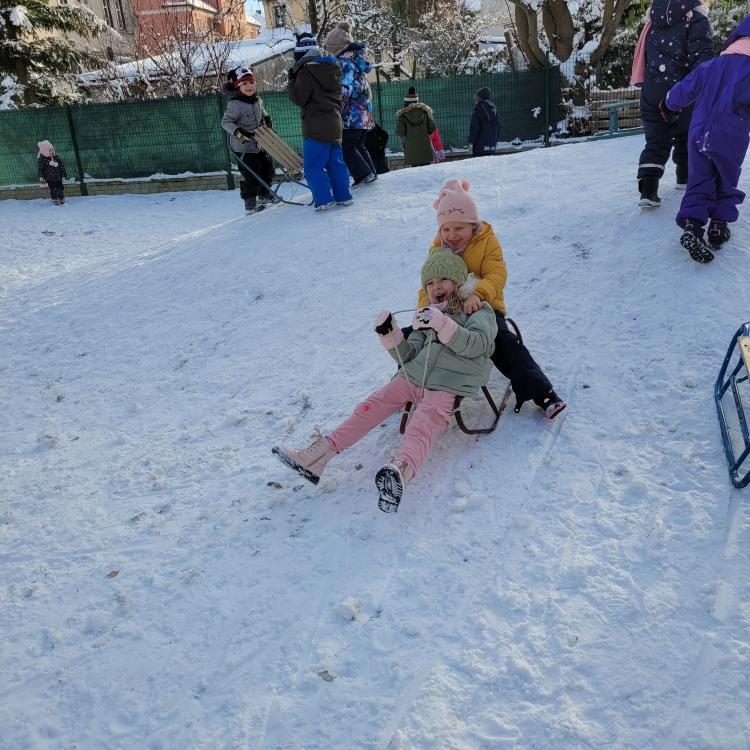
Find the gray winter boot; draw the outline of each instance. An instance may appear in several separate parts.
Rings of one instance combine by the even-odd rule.
[[[300,450],[295,450],[283,445],[272,448],[272,452],[287,466],[314,484],[318,484],[320,478],[326,465],[337,452],[327,437],[316,427],[313,433],[314,439],[310,445]]]

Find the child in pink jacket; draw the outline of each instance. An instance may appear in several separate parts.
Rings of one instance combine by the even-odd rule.
[[[351,446],[391,415],[402,409],[409,402],[416,403],[416,408],[407,424],[402,443],[393,460],[378,471],[375,480],[379,493],[378,507],[385,512],[396,512],[404,489],[424,461],[434,442],[447,426],[457,396],[471,396],[487,383],[492,366],[490,358],[497,329],[494,311],[486,302],[470,315],[463,312],[462,302],[472,291],[467,284],[468,271],[463,260],[449,250],[440,249],[430,254],[422,269],[422,283],[431,305],[417,310],[412,321],[413,331],[406,340],[389,311],[382,311],[376,321],[375,328],[381,343],[399,364],[399,371],[392,380],[357,406],[351,416],[326,435],[316,429],[313,442],[304,449],[296,450],[286,446],[273,447],[272,451],[283,463],[316,485],[326,465],[334,456]]]

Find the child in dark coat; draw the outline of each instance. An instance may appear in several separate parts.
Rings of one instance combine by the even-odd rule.
[[[491,93],[489,88],[483,87],[476,92],[476,102],[471,119],[468,141],[472,146],[472,156],[479,156],[491,155],[495,153],[496,145],[499,137],[500,125],[499,117],[495,106],[491,99]]]
[[[315,38],[306,32],[298,36],[294,53],[295,63],[289,71],[288,94],[291,101],[301,108],[303,143],[303,157],[305,178],[313,196],[316,211],[325,210],[335,205],[349,206],[353,201],[349,186],[350,174],[343,159],[342,144],[341,90],[341,70],[332,55],[322,55]]]
[[[688,139],[689,175],[686,191],[676,218],[677,224],[685,230],[680,241],[695,261],[709,263],[714,256],[704,240],[704,226],[709,219],[708,244],[716,250],[731,237],[727,224],[738,220],[738,204],[743,202],[745,195],[737,186],[750,139],[750,15],[747,15],[727,40],[719,57],[703,64],[670,90],[663,105],[665,119],[677,118],[677,112],[695,103]]]
[[[713,56],[711,29],[707,16],[708,8],[698,0],[653,0],[648,21],[641,34],[635,52],[631,85],[642,84],[640,102],[641,117],[647,143],[640,156],[637,176],[640,195],[639,205],[643,207],[658,207],[661,202],[658,193],[659,182],[664,173],[665,164],[673,150],[672,158],[676,165],[677,187],[684,187],[688,179],[687,134],[690,122],[691,110],[687,109],[671,122],[665,122],[660,113],[659,105],[671,87],[687,75],[700,64]]]
[[[389,138],[388,132],[383,128],[379,124],[375,123],[372,128],[368,131],[365,142],[368,151],[376,168],[377,174],[381,174],[389,172],[389,168],[386,153],[386,149]]]
[[[63,205],[65,201],[64,192],[63,180],[67,178],[66,170],[62,159],[57,155],[53,146],[47,139],[38,143],[39,152],[38,155],[38,172],[40,184],[49,188],[51,198],[54,205]]]

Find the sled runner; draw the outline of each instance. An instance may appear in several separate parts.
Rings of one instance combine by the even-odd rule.
[[[481,390],[492,412],[494,419],[490,425],[482,428],[478,427],[471,428],[466,425],[460,409],[464,397],[456,396],[454,403],[453,415],[459,428],[466,434],[473,435],[491,434],[495,429],[504,410],[509,402],[512,391],[511,384],[508,383],[499,404],[495,402],[486,386],[482,386]],[[403,435],[414,404],[409,401],[405,406],[401,419],[399,431]],[[518,341],[522,343],[522,338],[519,328],[511,318],[506,317],[506,321],[516,334]]]
[[[303,178],[303,158],[289,146],[272,128],[262,125],[253,132],[259,146],[270,156],[274,163],[277,179],[271,186],[265,182],[260,175],[247,164],[241,155],[236,154],[231,148],[228,149],[231,157],[237,162],[274,196],[274,202],[280,202],[291,205],[310,205],[313,201],[311,194],[309,201],[302,201],[284,198],[279,194],[284,185],[310,190]]]
[[[715,384],[714,395],[722,438],[729,467],[730,479],[735,487],[742,488],[750,483],[750,436],[748,411],[742,397],[750,398],[750,322],[746,322],[736,332],[730,344]],[[725,400],[735,409],[725,409]],[[732,400],[726,396],[731,390]],[[727,376],[731,363],[732,369]]]

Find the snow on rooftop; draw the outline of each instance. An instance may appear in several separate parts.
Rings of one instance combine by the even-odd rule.
[[[294,33],[289,30],[281,29],[271,29],[261,33],[258,37],[230,43],[231,49],[226,67],[230,68],[242,65],[251,66],[289,51],[295,47]],[[160,72],[171,67],[163,62],[167,55],[161,55],[150,58],[146,58],[115,66],[111,69],[106,69],[79,74],[78,79],[83,84],[95,84],[115,77],[125,80],[158,77]],[[195,72],[202,72],[205,66],[213,65],[221,55],[216,50],[221,45],[203,45],[195,58]]]

